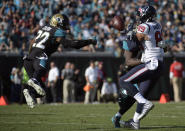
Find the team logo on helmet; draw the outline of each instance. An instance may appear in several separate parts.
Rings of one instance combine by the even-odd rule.
[[[143,16],[143,10],[144,9],[140,8],[137,10],[139,11],[139,15],[142,16]]]
[[[51,18],[50,22],[50,26],[51,24],[52,26],[61,28],[65,30],[69,29],[69,20],[67,16],[63,14],[56,14]]]
[[[64,18],[59,17],[55,18],[57,19],[58,23],[62,23],[63,19]]]
[[[144,6],[140,7],[137,11],[137,14],[140,18],[140,20],[142,23],[148,21],[152,21],[153,19],[156,15],[156,11],[154,7],[152,6]]]

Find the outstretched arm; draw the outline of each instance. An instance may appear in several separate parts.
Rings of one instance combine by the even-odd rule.
[[[133,54],[131,51],[125,50],[124,54],[125,60],[126,65],[129,66],[134,66],[138,65],[142,63],[141,60],[140,60],[136,58],[132,58],[132,54]]]
[[[95,45],[97,42],[98,41],[90,39],[88,40],[72,40],[61,38],[57,38],[57,42],[60,42],[63,46],[65,48],[72,48],[79,49],[83,47],[91,44]]]

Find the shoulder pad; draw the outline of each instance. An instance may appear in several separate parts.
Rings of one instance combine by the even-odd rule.
[[[138,50],[138,45],[136,44],[137,43],[132,40],[125,40],[124,39],[122,48],[125,50],[129,51],[133,51]]]
[[[57,29],[54,34],[54,36],[59,37],[64,37],[66,33],[65,31],[61,29]]]
[[[137,28],[137,33],[148,34],[150,29],[149,25],[145,24],[140,24]]]
[[[127,41],[126,42],[124,39],[122,48],[125,50],[129,50],[128,46]]]

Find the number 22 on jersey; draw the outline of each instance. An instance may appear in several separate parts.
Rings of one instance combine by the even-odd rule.
[[[32,48],[33,47],[36,47],[42,49],[46,48],[44,47],[46,46],[42,44],[45,43],[48,39],[50,35],[49,32],[44,31],[40,30],[39,29],[38,34],[35,39],[37,42],[33,44]]]

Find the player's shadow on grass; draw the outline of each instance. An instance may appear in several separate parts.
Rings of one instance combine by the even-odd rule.
[[[181,126],[175,125],[177,126],[173,126],[169,125],[171,126],[165,125],[167,126],[163,125],[165,126],[153,126],[141,127],[140,129],[148,130],[151,129],[159,129],[172,128],[185,129],[185,126]]]

